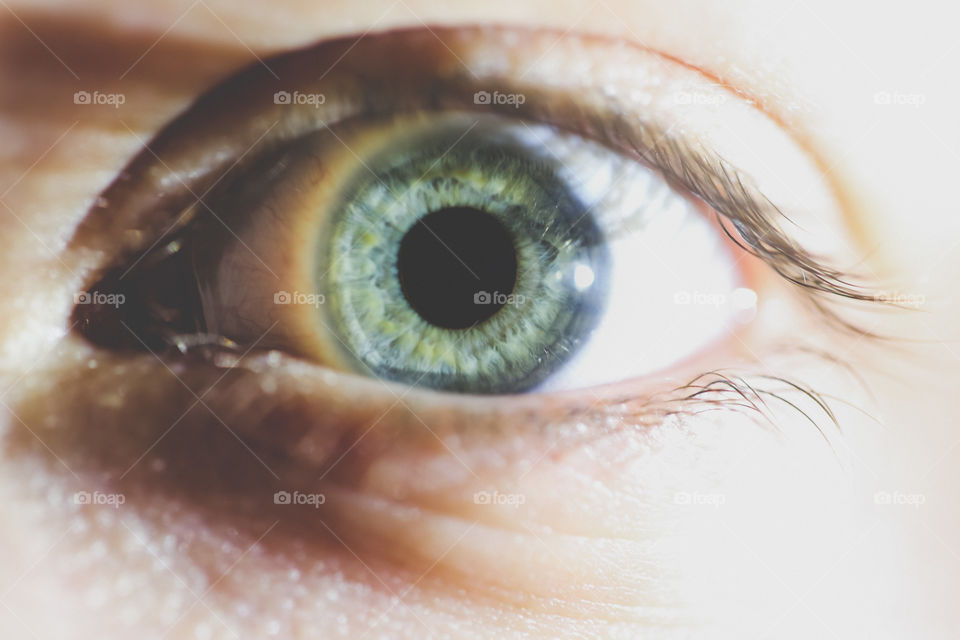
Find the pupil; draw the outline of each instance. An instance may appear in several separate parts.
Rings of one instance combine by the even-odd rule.
[[[397,270],[402,289],[408,303],[427,322],[440,327],[452,329],[469,328],[495,315],[505,304],[504,298],[512,292],[517,279],[517,259],[511,235],[497,219],[482,210],[466,207],[451,207],[429,213],[416,222],[402,239],[398,254]]]

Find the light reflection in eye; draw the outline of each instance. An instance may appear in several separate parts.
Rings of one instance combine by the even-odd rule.
[[[579,264],[574,268],[574,286],[579,290],[585,289],[591,286],[595,280],[595,272],[589,265]]]

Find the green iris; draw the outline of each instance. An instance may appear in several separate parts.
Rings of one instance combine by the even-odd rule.
[[[477,393],[511,393],[533,388],[550,376],[573,355],[589,335],[602,309],[608,260],[604,238],[593,217],[561,175],[560,161],[523,131],[521,125],[464,116],[401,135],[366,159],[342,191],[339,206],[325,227],[317,270],[326,298],[327,322],[358,372],[435,389]]]

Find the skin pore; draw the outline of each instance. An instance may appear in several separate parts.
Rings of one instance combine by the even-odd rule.
[[[206,1],[194,3],[4,3],[0,8],[0,270],[0,345],[1,522],[0,625],[4,637],[401,637],[878,637],[951,637],[960,578],[960,511],[955,508],[957,445],[951,398],[960,374],[952,281],[960,262],[952,176],[960,148],[950,9],[932,3],[910,23],[897,5],[872,7],[868,21],[856,3],[552,2],[239,3]],[[658,380],[624,381],[612,389],[484,403],[341,375],[284,355],[255,354],[237,369],[96,348],[70,330],[74,299],[112,246],[139,239],[110,234],[78,252],[74,234],[106,187],[155,134],[214,84],[248,65],[269,65],[272,56],[332,38],[425,26],[524,26],[547,34],[515,42],[514,58],[536,62],[571,50],[570,33],[589,33],[648,53],[645,69],[687,70],[744,104],[744,122],[709,116],[684,124],[731,151],[770,190],[826,219],[826,232],[848,239],[844,263],[884,298],[923,300],[917,310],[845,303],[842,316],[882,340],[834,328],[802,302],[802,294],[757,260],[741,260],[763,302],[750,331]],[[800,406],[747,390],[746,401],[765,402],[768,423],[732,409],[666,419],[664,394],[714,368]],[[466,45],[436,37],[438,54],[480,65],[505,53],[482,36]],[[121,106],[75,104],[77,90],[125,96]],[[761,120],[784,135],[783,148],[740,128]],[[323,504],[277,505],[277,491],[323,496]],[[718,373],[696,381],[720,397],[736,396]],[[124,497],[120,504],[77,504],[77,491]],[[811,386],[837,421],[809,396],[773,377]],[[600,74],[610,58],[582,52]],[[813,167],[812,178],[794,171],[801,156]]]

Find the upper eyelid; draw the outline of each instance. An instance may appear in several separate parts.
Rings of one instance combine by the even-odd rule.
[[[111,257],[110,264],[90,265],[96,273],[150,247],[179,225],[175,222],[184,208],[205,209],[204,193],[224,177],[222,169],[200,166],[205,155],[226,164],[258,152],[253,147],[289,139],[327,125],[317,113],[293,109],[287,122],[276,121],[264,132],[249,131],[250,120],[258,119],[248,104],[237,104],[237,98],[252,96],[251,79],[269,96],[277,85],[258,65],[238,75],[202,97],[194,107],[163,130],[131,163],[104,193],[105,209],[93,209],[78,229],[70,248],[76,251],[99,245]],[[696,140],[676,135],[653,123],[627,119],[614,108],[585,108],[568,95],[566,112],[544,96],[539,101],[536,88],[527,93],[534,96],[520,113],[589,136],[633,154],[700,199],[735,226],[741,244],[789,280],[811,290],[862,300],[874,299],[868,291],[847,282],[845,275],[806,252],[781,228],[780,221],[784,219],[775,206],[743,174]],[[442,89],[439,78],[430,97],[418,96],[427,107],[470,107],[463,99],[477,89],[487,88],[491,80],[479,84],[467,75],[453,75]],[[273,69],[289,69],[314,60],[323,47],[339,57],[348,54],[355,39],[342,39],[280,57],[282,64],[273,64]],[[239,140],[231,141],[233,149],[225,142],[228,130],[187,142],[185,154],[182,137],[211,126],[230,108],[247,109],[237,120]],[[129,228],[140,230],[139,242],[120,248],[107,244]],[[400,105],[422,87],[394,87],[405,97],[392,99]],[[206,137],[211,138],[213,150],[191,149]],[[167,192],[159,199],[144,203],[145,194],[155,194],[165,186]],[[357,88],[379,83],[367,77]],[[500,78],[501,86],[510,88],[510,78]],[[242,146],[252,138],[250,149]],[[293,89],[296,79],[286,87]]]

